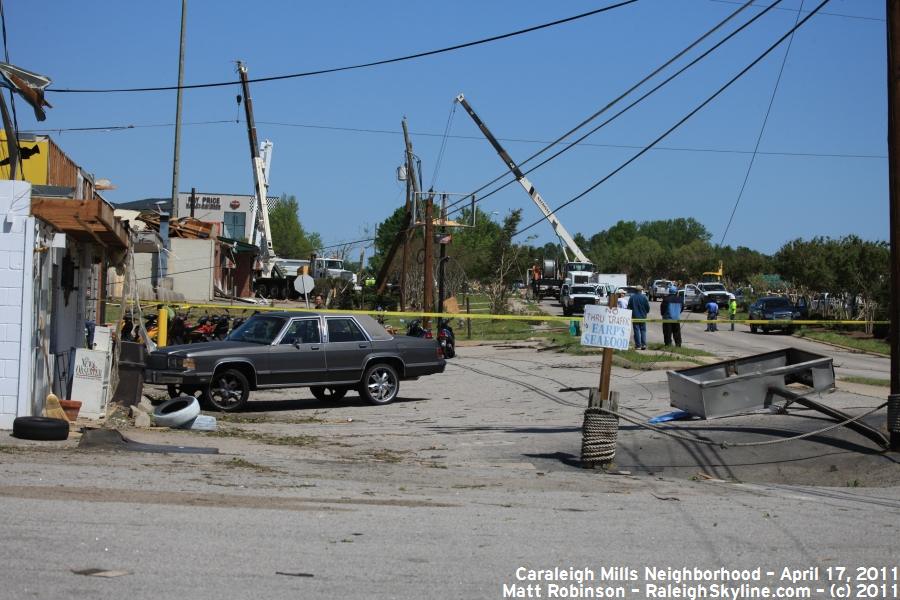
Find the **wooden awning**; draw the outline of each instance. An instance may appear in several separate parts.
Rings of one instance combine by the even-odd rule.
[[[94,242],[108,248],[127,248],[130,243],[125,225],[115,216],[113,207],[100,199],[81,200],[32,196],[31,207],[32,215],[48,223],[56,230],[66,234],[77,240]]]

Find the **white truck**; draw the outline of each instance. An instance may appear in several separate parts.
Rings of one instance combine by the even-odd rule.
[[[607,283],[611,277],[624,283],[626,278],[625,274],[608,275],[595,273],[595,266],[579,247],[553,211],[549,207],[535,187],[528,179],[517,164],[490,131],[465,98],[461,92],[455,99],[463,107],[498,154],[504,163],[550,224],[559,240],[566,260],[562,275],[563,282],[559,282],[557,273],[547,273],[546,260],[541,280],[534,279],[537,283],[532,284],[536,296],[540,296],[542,290],[557,289],[561,292],[561,284],[576,285],[594,283]],[[569,251],[573,255],[575,260],[570,260]]]
[[[300,298],[294,287],[294,281],[298,275],[303,274],[303,267],[310,267],[310,261],[306,259],[291,259],[277,258],[276,262],[280,270],[285,273],[285,277],[257,277],[254,282],[254,290],[261,297],[281,300],[286,299],[296,299]],[[352,284],[355,288],[357,284],[357,274],[343,268],[343,259],[330,257],[316,257],[313,267],[308,269],[308,274],[315,279],[328,279],[345,281]]]

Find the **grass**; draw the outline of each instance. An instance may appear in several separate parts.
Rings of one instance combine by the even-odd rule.
[[[235,437],[259,442],[264,444],[271,445],[296,446],[300,447],[312,445],[317,442],[319,438],[315,436],[304,435],[296,436],[279,436],[240,429],[222,428],[208,434],[217,437]]]
[[[890,387],[891,383],[889,379],[874,378],[858,376],[848,376],[839,378],[842,381],[873,386]]]
[[[889,355],[890,353],[890,346],[886,341],[872,338],[860,337],[848,335],[839,332],[804,329],[801,329],[798,335],[811,339],[846,347],[861,351]]]
[[[709,352],[699,349],[682,346],[681,347],[675,346],[666,346],[660,343],[651,343],[647,347],[652,350],[657,350],[688,357],[694,357],[698,356],[711,357],[716,355]]]
[[[268,415],[256,415],[236,413],[223,413],[215,415],[220,422],[229,423],[237,423],[254,424],[275,422],[279,423],[298,424],[323,423],[324,420],[315,415],[306,417],[292,418],[273,417]]]
[[[238,457],[235,457],[230,460],[221,463],[224,467],[233,468],[249,469],[259,473],[282,473],[282,471],[263,465],[257,464]]]

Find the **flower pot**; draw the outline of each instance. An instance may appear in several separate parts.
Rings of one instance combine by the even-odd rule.
[[[71,422],[75,421],[82,405],[82,401],[60,399],[59,402],[66,414],[67,419]]]

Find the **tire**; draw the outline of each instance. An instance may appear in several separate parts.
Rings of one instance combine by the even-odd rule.
[[[751,324],[750,327],[750,331],[752,334],[756,334],[758,330],[758,326],[754,324]]]
[[[264,284],[258,284],[256,287],[256,294],[262,298],[267,298],[269,293],[268,285]]]
[[[55,441],[60,441],[68,439],[69,429],[69,422],[65,420],[45,417],[19,417],[14,420],[12,433],[13,437],[30,440]]]
[[[181,396],[176,398],[171,399],[156,407],[153,413],[154,422],[157,426],[177,428],[183,426],[192,421],[200,414],[200,406],[198,400],[192,396]]]
[[[455,357],[455,346],[453,342],[448,341],[444,349],[444,355],[446,359],[451,359]]]
[[[571,316],[572,314],[572,310],[564,306],[563,307],[563,315],[566,316]]]
[[[311,386],[310,390],[315,398],[320,401],[339,401],[345,396],[348,390],[347,386]]]
[[[215,374],[209,384],[206,395],[207,402],[215,409],[224,412],[231,412],[241,409],[247,402],[250,390],[249,382],[241,371],[234,369],[226,369]]]
[[[371,403],[379,405],[388,404],[396,398],[399,391],[399,378],[396,371],[391,365],[384,363],[376,363],[371,365],[366,369],[359,387],[359,395]]]
[[[174,399],[184,395],[197,397],[198,392],[201,392],[201,388],[194,386],[185,386],[174,384],[167,384],[167,391],[170,397]]]

